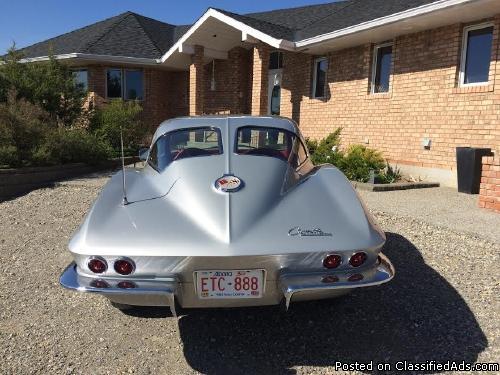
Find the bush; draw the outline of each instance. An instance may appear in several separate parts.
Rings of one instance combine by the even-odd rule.
[[[138,118],[143,108],[136,101],[128,102],[117,100],[110,103],[104,107],[96,110],[94,115],[90,122],[90,129],[100,140],[109,144],[117,156],[121,150],[120,141],[120,129],[123,129],[124,148],[131,149],[135,152],[138,148],[146,134],[147,130],[142,124]]]
[[[52,57],[47,62],[27,63],[20,63],[22,56],[13,46],[2,60],[0,66],[0,102],[6,102],[8,91],[12,89],[16,90],[17,96],[37,105],[48,113],[52,120],[63,126],[70,127],[84,114],[83,105],[86,94],[82,87],[75,84],[74,74],[69,67],[60,63]]]
[[[316,165],[326,163],[332,164],[339,168],[346,176],[350,180],[365,182],[369,182],[371,173],[379,180],[384,183],[397,181],[401,176],[398,170],[394,171],[387,163],[387,166],[380,152],[369,148],[363,145],[351,145],[344,151],[340,150],[341,139],[340,141],[341,128],[339,128],[325,138],[319,141],[306,139],[306,141],[311,157],[312,162]]]
[[[325,138],[320,141],[313,140],[307,139],[306,141],[311,157],[312,162],[315,164],[329,163],[334,165],[338,165],[343,156],[342,152],[340,150],[340,134],[342,129],[338,128],[332,133],[331,133]]]
[[[377,182],[380,183],[393,183],[398,181],[401,180],[402,176],[400,169],[396,166],[397,167],[392,168],[388,162],[387,161],[385,170],[380,173],[377,177]]]
[[[43,139],[46,132],[51,128],[55,128],[55,124],[51,122],[50,116],[40,107],[29,102],[24,99],[17,100],[15,90],[10,90],[7,95],[7,103],[0,103],[0,165],[15,167],[25,165],[29,165],[33,157],[33,151]]]
[[[340,168],[347,177],[348,179],[363,182],[368,182],[370,178],[370,174],[371,170],[377,176],[385,166],[384,160],[380,152],[368,148],[363,145],[351,145],[348,149],[345,155],[341,161]]]
[[[99,139],[94,135],[82,129],[71,129],[59,128],[47,133],[42,143],[37,148],[34,153],[33,158],[34,163],[38,165],[52,165],[81,162],[84,162],[91,165],[95,165],[104,160],[108,159],[111,154],[111,150],[108,144]]]

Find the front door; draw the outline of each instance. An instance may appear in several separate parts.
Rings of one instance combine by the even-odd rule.
[[[273,115],[280,115],[280,109],[281,89],[282,69],[275,69],[269,70],[268,81],[268,114]]]

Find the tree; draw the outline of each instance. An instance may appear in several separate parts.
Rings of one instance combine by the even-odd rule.
[[[86,95],[82,87],[75,83],[74,75],[70,68],[60,63],[51,55],[48,61],[27,63],[22,61],[23,55],[13,46],[3,60],[3,64],[0,64],[0,102],[6,102],[8,89],[13,89],[17,92],[17,96],[41,107],[56,121],[59,126],[72,126],[81,116],[84,110],[83,105]]]

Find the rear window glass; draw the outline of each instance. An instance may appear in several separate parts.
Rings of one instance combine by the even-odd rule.
[[[238,130],[237,136],[236,153],[244,155],[255,155],[276,157],[285,161],[289,159],[296,136],[292,133],[282,129],[262,127],[243,127]]]
[[[215,128],[206,127],[202,128],[197,128],[177,130],[167,133],[159,138],[153,147],[150,154],[150,162],[157,170],[162,170],[172,162],[178,160],[187,158],[209,156],[222,154],[222,144],[219,129]]]

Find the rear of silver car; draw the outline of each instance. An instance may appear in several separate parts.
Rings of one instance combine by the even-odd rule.
[[[333,254],[327,253],[303,253],[301,254],[228,257],[187,257],[183,259],[140,257],[129,260],[134,263],[134,273],[127,276],[107,271],[106,276],[96,275],[86,267],[87,257],[77,257],[76,261],[80,264],[81,268],[74,263],[70,264],[61,277],[61,284],[66,288],[102,294],[112,301],[120,304],[146,306],[169,306],[175,316],[175,304],[187,308],[237,307],[285,304],[287,308],[291,302],[337,297],[346,293],[351,289],[381,284],[390,280],[394,275],[394,268],[387,258],[381,253],[375,256],[368,256],[364,264],[354,267],[348,262],[352,253],[343,253],[342,264],[334,270],[327,269],[323,264],[325,258]],[[254,270],[262,272],[262,294],[254,298],[203,298],[199,286],[199,272],[203,270]],[[110,265],[120,258],[101,257]],[[166,272],[160,270],[172,270]]]
[[[134,305],[197,307],[232,307],[279,304],[284,301],[287,307],[293,301],[334,297],[354,288],[375,285],[389,281],[395,275],[392,265],[380,252],[385,240],[384,234],[360,200],[351,184],[338,169],[330,165],[314,167],[310,161],[297,125],[288,119],[272,117],[233,116],[174,119],[161,125],[154,136],[147,165],[141,170],[129,169],[112,177],[101,193],[68,246],[75,260],[61,275],[61,285],[78,291],[100,293],[116,303]],[[127,204],[123,204],[123,180],[126,180]]]

